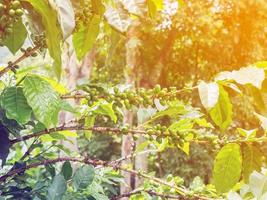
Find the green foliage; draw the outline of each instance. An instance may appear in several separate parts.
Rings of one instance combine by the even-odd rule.
[[[213,108],[209,110],[209,113],[212,119],[216,125],[220,127],[221,131],[224,132],[232,122],[232,106],[228,93],[224,90],[223,86],[219,86],[219,98],[216,104]]]
[[[66,181],[62,175],[60,174],[55,176],[54,177],[52,183],[49,187],[48,189],[47,198],[49,200],[61,200],[67,189],[67,185]]]
[[[217,155],[215,160],[213,172],[213,181],[216,188],[219,193],[221,193],[228,192],[239,180],[241,175],[242,165],[242,161],[241,157],[240,146],[237,144],[226,144],[220,151]]]
[[[57,124],[58,120],[58,114],[60,110],[60,106],[61,100],[58,94],[54,91],[49,83],[43,79],[35,75],[29,75],[24,79],[23,84],[23,91],[27,100],[28,103],[31,107],[36,118],[48,128],[52,126]]]
[[[73,186],[77,192],[80,189],[84,189],[88,187],[93,182],[95,174],[94,169],[92,166],[85,165],[76,170],[78,171],[76,171],[74,174],[73,179]]]
[[[48,1],[23,0],[24,1],[29,2],[39,15],[41,16],[42,20],[42,24],[45,29],[46,41],[47,46],[49,50],[49,52],[51,56],[54,60],[55,61],[54,65],[55,69],[55,73],[59,79],[61,75],[61,47],[62,33],[59,26],[58,25],[58,18],[57,13],[54,9],[53,10],[49,4],[49,1]]]
[[[73,36],[73,44],[75,48],[76,53],[79,60],[83,59],[85,56],[93,46],[97,37],[99,33],[99,28],[101,19],[100,16],[96,15],[93,15],[89,23],[86,27],[84,26],[81,27]]]
[[[13,119],[20,123],[21,124],[25,124],[31,120],[32,109],[31,108],[28,104],[23,92],[23,89],[20,87],[9,87],[4,90],[1,97],[1,104],[2,108],[6,111],[6,115],[8,119]]]
[[[63,164],[62,169],[61,171],[63,176],[64,176],[65,180],[69,180],[72,176],[73,170],[70,162],[68,161],[67,161]]]
[[[3,42],[4,45],[14,54],[21,48],[24,43],[27,36],[27,31],[24,25],[21,20],[20,20],[13,24],[13,25],[11,33],[7,36]]]

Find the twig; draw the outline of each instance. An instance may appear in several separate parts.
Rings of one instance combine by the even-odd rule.
[[[130,197],[133,195],[140,194],[141,192],[145,192],[151,195],[152,196],[156,196],[166,199],[171,199],[184,200],[189,199],[179,195],[175,195],[165,194],[155,192],[151,190],[137,190],[139,191],[135,191],[119,195],[112,198],[110,199],[112,200],[116,200],[127,197],[129,198]]]
[[[23,54],[13,62],[9,63],[8,66],[1,70],[0,71],[0,77],[1,77],[5,74],[10,70],[14,68],[14,66],[18,64],[25,59],[30,56],[31,56],[32,52],[33,53],[41,47],[37,45],[38,46],[33,47],[31,50],[23,52],[25,53]]]
[[[113,132],[118,133],[123,132],[120,128],[104,127],[87,127],[79,125],[71,126],[67,126],[64,125],[46,130],[40,131],[35,133],[11,140],[10,143],[12,145],[19,142],[31,139],[32,138],[39,137],[43,135],[49,134],[60,131],[69,130],[85,130],[89,131],[106,132]],[[128,130],[127,133],[138,134],[146,134],[146,131],[136,130]]]

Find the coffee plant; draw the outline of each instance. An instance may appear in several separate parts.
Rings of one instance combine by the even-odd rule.
[[[193,80],[190,84],[178,85],[183,79],[177,81],[171,86],[163,86],[152,82],[153,77],[148,77],[145,85],[144,76],[149,70],[144,68],[144,74],[138,76],[142,67],[142,57],[147,53],[147,61],[151,61],[149,49],[152,47],[142,46],[142,41],[147,34],[167,34],[168,30],[177,23],[176,13],[185,12],[187,3],[182,1],[140,0],[79,0],[0,0],[0,48],[7,48],[13,56],[7,58],[11,60],[1,63],[0,74],[0,200],[61,200],[76,199],[80,200],[131,199],[189,199],[196,200],[227,199],[231,200],[250,199],[267,199],[266,155],[267,130],[266,102],[266,61],[254,62],[234,70],[224,70],[206,79]],[[194,167],[197,171],[201,166],[204,153],[212,161],[212,166],[207,166],[207,171],[212,168],[212,178],[203,180],[200,176],[203,172],[189,181],[170,172],[163,174],[163,160],[177,166],[178,171],[186,170],[181,163],[175,163],[178,155],[173,153],[163,158],[165,152],[179,148],[180,154],[191,162],[190,157],[198,159]],[[246,122],[247,127],[237,126],[241,123],[233,117],[240,115],[238,108],[244,102],[235,102],[236,98],[246,98],[253,124],[244,116],[242,122]],[[121,157],[118,146],[122,145],[123,139],[128,136],[132,138],[131,152]],[[144,154],[152,167],[146,170],[138,169],[133,160]],[[126,175],[143,180],[134,187],[125,182]],[[95,69],[86,72],[84,77],[80,77],[82,66]],[[119,192],[122,186],[132,188],[129,192]],[[94,149],[105,149],[100,157]],[[164,65],[165,56],[156,67]],[[129,124],[129,115],[134,119]],[[159,46],[153,46],[153,53]],[[160,173],[155,173],[155,169],[159,169]],[[142,143],[136,142],[142,138]]]

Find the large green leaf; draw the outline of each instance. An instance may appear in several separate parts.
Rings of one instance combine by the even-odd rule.
[[[112,121],[116,123],[117,121],[117,117],[114,110],[113,109],[113,104],[105,101],[104,100],[100,100],[102,101],[97,102],[87,111],[92,112],[95,114],[104,115],[109,116]]]
[[[219,97],[219,87],[217,83],[206,83],[203,81],[198,85],[198,89],[201,102],[206,109],[208,110],[214,107],[218,101]]]
[[[66,180],[65,180],[63,175],[59,174],[54,177],[51,185],[49,186],[47,195],[47,199],[50,200],[62,200],[63,195],[64,195],[67,189],[67,185]]]
[[[13,119],[20,123],[20,124],[24,124],[30,121],[31,117],[32,110],[30,106],[28,105],[27,100],[24,95],[23,93],[23,89],[20,87],[9,87],[4,90],[1,97],[1,105],[4,110],[5,108],[7,118],[9,119]]]
[[[73,177],[73,185],[76,191],[80,189],[84,189],[89,186],[93,182],[95,173],[93,167],[89,165],[85,165],[81,167],[75,172],[75,173]]]
[[[46,42],[51,56],[54,60],[55,71],[58,78],[60,78],[61,72],[61,48],[60,44],[62,40],[62,34],[58,21],[58,16],[56,10],[52,8],[48,0],[37,1],[35,0],[22,0],[30,3],[36,11],[42,18],[43,27],[45,28],[46,38]]]
[[[21,20],[20,20],[13,24],[12,31],[8,36],[3,42],[4,45],[14,54],[21,48],[24,43],[25,40],[27,36],[27,31],[24,25]]]
[[[233,80],[242,85],[250,84],[260,89],[265,78],[265,74],[264,69],[252,66],[244,68],[242,68],[238,71],[226,72],[221,72],[216,78],[216,80]]]
[[[257,147],[251,144],[245,144],[242,146],[243,162],[243,176],[246,182],[247,180],[248,182],[250,174],[255,170],[256,171],[260,171],[262,166],[262,154],[259,149],[259,147]]]
[[[58,94],[53,89],[51,85],[45,80],[41,78],[36,75],[30,75],[25,78],[23,84],[23,91],[28,103],[31,107],[33,110],[35,117],[48,128],[52,126],[57,124],[58,120],[58,114],[60,109],[61,99]]]
[[[232,109],[232,105],[228,94],[221,85],[220,87],[219,85],[219,97],[218,101],[214,107],[209,111],[209,113],[212,119],[217,126],[219,126],[222,131],[225,131],[231,123],[232,121],[232,116],[233,114]]]
[[[93,46],[96,39],[99,33],[99,26],[101,19],[98,15],[94,15],[91,19],[89,23],[86,27],[84,26],[81,27],[73,36],[73,43],[77,57],[80,60],[84,58],[84,57],[89,51]]]
[[[240,146],[237,144],[235,144],[231,143],[233,144],[228,144],[223,147],[217,155],[215,161],[213,171],[213,181],[216,188],[219,193],[222,193],[227,192],[239,181],[241,174],[242,162],[240,150]]]

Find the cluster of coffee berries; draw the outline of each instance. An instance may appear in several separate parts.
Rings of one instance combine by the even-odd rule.
[[[40,50],[43,48],[45,48],[43,49],[47,48],[46,39],[45,34],[43,33],[39,35],[36,34],[32,36],[33,40],[33,44],[34,42],[35,46],[38,46]]]
[[[139,107],[145,107],[154,106],[154,99],[158,99],[162,105],[165,105],[167,101],[172,101],[176,99],[177,99],[177,91],[176,87],[169,88],[165,88],[161,89],[160,85],[156,85],[155,88],[151,89],[140,88],[138,89],[132,89],[120,90],[119,87],[115,87],[114,86],[113,91],[108,91],[101,87],[92,86],[88,85],[90,86],[83,86],[83,90],[88,94],[87,100],[89,105],[93,104],[93,102],[98,100],[99,98],[103,98],[109,102],[113,102],[115,107],[123,108],[122,107],[131,110],[134,106]]]
[[[19,20],[20,20],[22,15],[23,15],[23,12],[21,4],[19,0],[2,0],[0,4],[0,45],[6,37],[10,34],[12,33],[14,24],[15,23]]]
[[[32,47],[28,47],[27,49],[22,48],[20,49],[21,51],[22,52],[26,54],[28,54],[28,56],[34,57],[38,56],[37,52],[32,52],[33,48]]]

